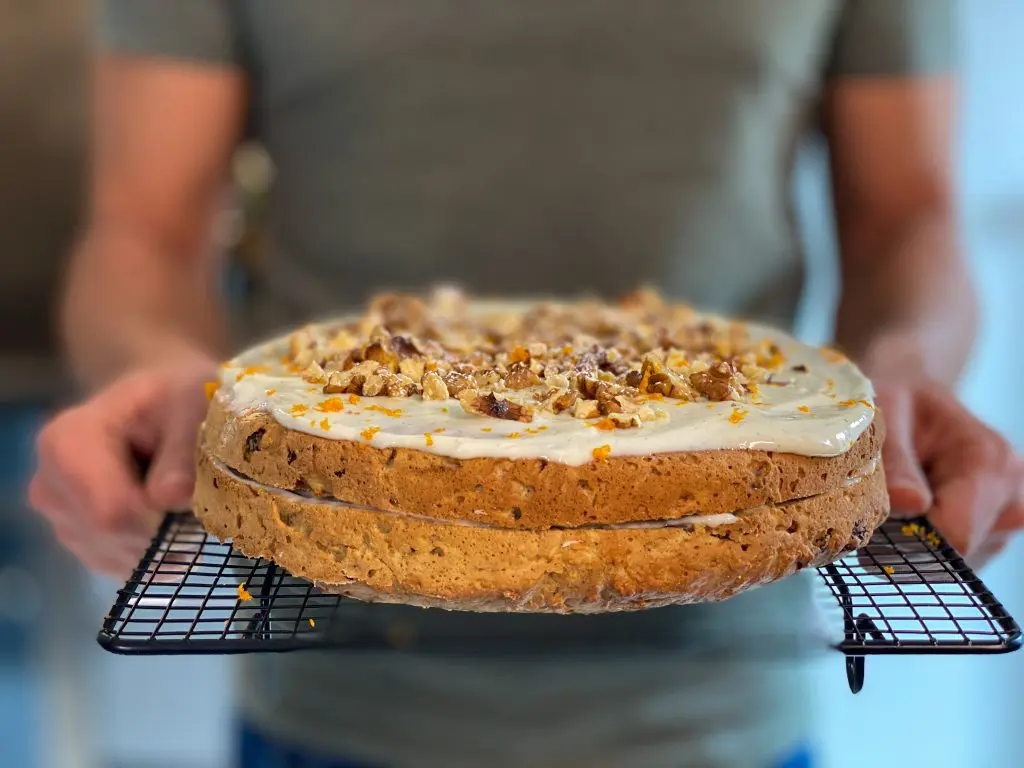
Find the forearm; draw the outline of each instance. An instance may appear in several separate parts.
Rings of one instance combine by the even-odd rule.
[[[128,226],[104,224],[91,227],[79,243],[72,260],[63,306],[62,329],[73,371],[81,383],[91,389],[105,384],[123,372],[139,366],[205,358],[218,359],[224,348],[226,332],[214,258],[182,258],[173,247]]]
[[[977,328],[976,296],[960,252],[953,217],[946,211],[914,218],[911,223],[887,232],[865,228],[841,233],[843,291],[836,321],[836,342],[857,360],[870,376],[907,375],[954,384],[968,358]]]

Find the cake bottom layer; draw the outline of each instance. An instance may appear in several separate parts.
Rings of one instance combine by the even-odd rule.
[[[889,512],[882,467],[820,495],[745,511],[731,524],[628,528],[518,530],[462,525],[318,500],[260,484],[238,474],[205,452],[200,453],[194,510],[208,531],[248,556],[268,558],[324,590],[368,601],[401,603],[454,610],[583,613],[635,610],[659,606],[717,601],[789,575],[802,568],[820,566],[867,542]]]

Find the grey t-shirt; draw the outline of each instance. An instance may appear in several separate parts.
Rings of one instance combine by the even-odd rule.
[[[643,282],[707,308],[789,325],[801,290],[802,261],[790,210],[790,173],[796,144],[813,119],[824,80],[832,76],[901,76],[950,66],[951,0],[387,0],[106,0],[102,19],[106,45],[118,52],[176,58],[245,69],[251,84],[251,127],[269,151],[277,169],[269,211],[273,247],[248,317],[251,332],[261,333],[359,301],[373,290],[455,280],[483,292],[518,293],[621,292]],[[632,653],[592,660],[553,653],[535,661],[314,654],[246,660],[244,708],[262,727],[305,744],[400,765],[768,766],[802,738],[806,701],[796,668],[783,664],[696,661],[684,655]],[[753,616],[781,627],[807,628],[807,581],[799,578],[712,607],[673,609],[571,625],[581,632],[663,632],[712,625],[728,630]],[[501,622],[481,628],[481,643],[495,648],[543,625]],[[481,626],[468,617],[420,611],[424,633]]]

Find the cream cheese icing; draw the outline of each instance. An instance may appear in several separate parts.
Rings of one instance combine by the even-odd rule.
[[[594,452],[607,446],[611,456],[731,449],[772,451],[824,457],[844,454],[868,428],[874,417],[873,390],[869,381],[852,362],[835,353],[805,345],[785,333],[755,325],[748,326],[753,340],[769,339],[779,346],[786,361],[771,383],[763,384],[754,403],[653,400],[647,406],[661,412],[661,418],[635,428],[604,431],[596,427],[597,419],[588,421],[538,410],[531,423],[512,422],[466,413],[456,400],[443,401],[408,398],[331,396],[287,370],[281,359],[289,347],[286,335],[243,353],[222,368],[217,395],[231,412],[265,411],[286,428],[329,439],[366,442],[376,448],[410,448],[458,459],[483,458],[538,459],[578,466],[595,460]],[[510,401],[529,402],[531,390],[505,393]]]

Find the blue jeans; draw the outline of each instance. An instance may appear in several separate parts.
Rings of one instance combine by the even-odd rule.
[[[269,739],[251,727],[243,725],[239,733],[240,738],[237,768],[382,768],[380,766],[364,762],[312,754],[290,745]],[[772,768],[812,768],[813,764],[809,748],[801,748]]]

